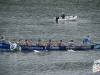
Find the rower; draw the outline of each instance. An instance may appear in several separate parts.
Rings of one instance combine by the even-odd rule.
[[[39,46],[44,46],[41,42],[40,38],[36,44],[37,48]]]
[[[74,40],[70,40],[69,43],[69,49],[73,49],[70,47],[76,46],[76,43],[75,45]]]
[[[61,49],[66,48],[65,46],[67,46],[61,42],[63,41],[61,40],[59,40],[59,42],[57,44],[60,50]]]
[[[85,46],[89,43],[87,42],[90,42],[89,36],[88,36],[84,38],[83,41],[83,46]]]
[[[28,45],[28,42],[26,38],[24,41],[24,44],[22,45]]]
[[[49,41],[45,43],[46,49],[49,50],[52,48],[51,45],[54,45],[51,40],[51,38]]]
[[[22,45],[20,40],[18,40],[17,44],[20,45]]]
[[[56,23],[58,23],[59,16],[56,16]]]
[[[12,43],[17,43],[16,40],[17,39],[13,39]]]
[[[32,46],[33,45],[30,40],[27,40],[28,45]]]

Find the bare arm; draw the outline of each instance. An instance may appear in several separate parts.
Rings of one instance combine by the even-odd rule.
[[[41,43],[39,43],[40,46],[45,46]]]

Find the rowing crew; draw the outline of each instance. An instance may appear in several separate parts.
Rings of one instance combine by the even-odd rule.
[[[51,38],[47,43],[46,41],[45,45],[41,43],[41,40],[39,39],[36,44],[36,46],[47,46],[47,48],[50,48],[52,46],[57,46],[61,47],[62,46],[67,46],[61,41],[63,40],[58,40],[60,41],[56,43],[58,44],[53,44],[51,40]],[[19,39],[17,43],[15,39],[11,42],[14,43],[16,43],[20,45],[33,45],[34,46],[30,41],[31,40],[26,40],[28,39],[24,40],[24,43],[22,44],[20,40]],[[90,36],[88,36],[84,38],[83,41],[83,46],[86,46],[90,40],[89,37]],[[70,46],[68,47],[77,46],[74,42],[74,40],[70,40],[68,44]],[[8,43],[6,42],[4,37],[2,37],[0,41],[2,43]]]

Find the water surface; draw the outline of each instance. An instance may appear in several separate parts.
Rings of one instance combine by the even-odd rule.
[[[7,41],[15,39],[18,40],[20,39],[22,43],[25,39],[29,39],[34,45],[39,38],[42,40],[43,44],[44,43],[50,39],[52,39],[53,43],[55,43],[60,39],[62,39],[64,43],[68,44],[69,39],[74,39],[76,44],[80,45],[82,44],[82,40],[85,36],[89,35],[92,42],[96,43],[100,43],[100,38],[99,40],[100,34],[100,13],[100,1],[98,0],[50,0],[4,0],[0,1],[0,36],[5,36]],[[49,53],[43,51],[38,54],[33,52],[26,53],[20,52],[15,53],[5,52],[1,52],[0,55],[0,75],[99,75],[100,72],[94,73],[92,73],[92,65],[94,60],[96,60],[100,59],[100,52],[95,50],[93,51],[84,51],[80,52],[80,51],[75,52],[71,52],[63,51],[62,52],[58,51],[52,51]],[[68,21],[61,23],[55,23],[54,21],[54,17],[58,15],[60,16],[62,12],[69,16],[73,15],[77,15],[78,17],[77,21]]]

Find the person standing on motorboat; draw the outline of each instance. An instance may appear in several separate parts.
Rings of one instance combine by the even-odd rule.
[[[61,16],[63,20],[64,18],[65,20],[65,14],[63,12]]]
[[[89,36],[88,36],[84,38],[83,41],[83,46],[85,46],[89,43],[87,42],[90,42]]]
[[[58,23],[59,16],[56,16],[56,23]]]

